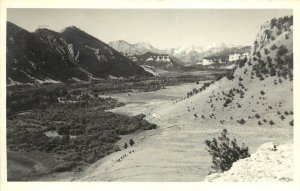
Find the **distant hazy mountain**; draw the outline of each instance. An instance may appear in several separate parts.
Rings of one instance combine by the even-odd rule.
[[[125,77],[150,76],[151,74],[145,71],[134,63],[106,44],[81,30],[75,27],[69,27],[60,33],[45,29],[39,29],[31,33],[19,27],[12,23],[8,22],[7,25],[7,84],[46,82],[87,81],[94,78],[105,78],[111,75],[118,77]]]
[[[172,55],[181,60],[186,64],[184,65],[192,65],[202,61],[204,56],[204,51],[201,47],[195,46],[182,46],[180,47],[168,49],[166,51],[167,53]]]
[[[135,55],[129,56],[127,57],[129,58],[137,64],[141,66],[147,66],[152,67],[156,69],[171,70],[175,70],[182,69],[184,64],[183,62],[174,57],[167,54],[160,54],[149,52],[147,52],[147,53],[139,55]]]
[[[153,47],[151,44],[142,42],[131,44],[123,40],[119,40],[117,41],[113,41],[109,42],[109,45],[116,50],[124,54],[125,55],[138,55],[143,54],[149,52],[158,53],[162,53],[162,51],[158,49]]]
[[[181,61],[183,65],[193,65],[202,62],[203,58],[206,57],[218,55],[225,55],[234,52],[243,47],[243,46],[226,45],[225,43],[218,44],[212,43],[202,46],[190,45],[186,45],[175,48],[172,48],[161,50],[152,46],[151,44],[147,43],[139,43],[131,44],[122,40],[117,41],[113,41],[108,44],[118,51],[124,53],[122,54],[131,56],[136,55],[140,55],[149,52],[161,54],[167,54],[172,56],[176,58]],[[248,48],[249,50],[249,45]]]
[[[204,57],[213,55],[227,50],[235,46],[230,45],[227,45],[223,43],[221,44],[210,43],[210,44],[203,46],[197,46],[193,45],[177,47],[178,48],[173,48],[166,50],[166,52],[173,55],[179,59],[186,63],[186,65],[193,65],[198,63],[202,61]]]

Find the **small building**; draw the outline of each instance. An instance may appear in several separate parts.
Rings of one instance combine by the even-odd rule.
[[[238,53],[234,53],[236,54],[229,54],[229,61],[231,62],[232,61],[236,61],[240,59],[241,55]]]
[[[205,59],[205,57],[202,61],[202,65],[209,65],[214,63],[215,62],[211,59]]]
[[[153,61],[153,59],[154,58],[150,57],[145,60],[147,61]]]

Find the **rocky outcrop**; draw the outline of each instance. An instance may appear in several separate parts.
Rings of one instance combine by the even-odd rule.
[[[152,67],[156,69],[161,69],[169,71],[182,69],[184,64],[179,60],[174,57],[167,54],[160,54],[149,52],[140,55],[126,56],[133,61],[138,65],[145,67]]]
[[[278,146],[271,142],[262,145],[258,148],[256,152],[251,155],[251,157],[239,160],[233,164],[230,170],[226,171],[223,173],[216,173],[209,175],[205,178],[205,181],[214,182],[230,181],[231,182],[268,182],[288,182],[293,180],[293,144],[290,143]]]

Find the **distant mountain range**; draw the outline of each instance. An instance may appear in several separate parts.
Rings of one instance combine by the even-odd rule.
[[[60,33],[45,29],[39,29],[32,33],[25,30],[10,22],[7,22],[7,84],[30,83],[58,82],[79,81],[87,81],[99,78],[108,78],[109,76],[122,77],[133,77],[150,76],[152,75],[118,52],[103,42],[76,27],[69,27]]]
[[[151,44],[142,42],[136,43],[131,44],[123,40],[119,40],[117,41],[112,41],[108,43],[111,47],[118,51],[123,53],[125,55],[139,55],[144,54],[148,52],[157,53],[163,53],[163,51],[153,47]]]
[[[47,29],[39,29],[34,32],[29,32],[10,22],[7,22],[7,84],[32,83],[78,82],[109,78],[122,77],[126,78],[135,77],[142,77],[153,76],[148,68],[171,71],[183,69],[186,66],[198,64],[202,62],[203,58],[226,57],[231,53],[244,51],[248,51],[251,47],[240,47],[230,46],[223,44],[218,45],[213,43],[206,46],[183,46],[176,48],[161,50],[152,46],[151,44],[142,42],[131,44],[122,40],[109,42],[109,45],[94,37],[74,26],[67,28],[60,33]]]
[[[122,40],[117,41],[113,41],[109,43],[110,46],[127,56],[140,55],[149,52],[160,54],[167,54],[181,61],[181,64],[185,66],[197,64],[201,63],[204,57],[217,56],[222,55],[227,57],[231,53],[239,52],[240,48],[245,50],[250,51],[250,46],[239,46],[227,45],[223,43],[221,44],[217,44],[213,43],[203,46],[187,45],[189,46],[180,46],[180,47],[161,50],[152,46],[151,44],[147,43],[137,43],[131,44]]]

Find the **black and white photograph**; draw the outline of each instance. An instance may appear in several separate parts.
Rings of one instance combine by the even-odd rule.
[[[5,145],[7,182],[210,182],[259,182],[290,183],[294,181],[294,90],[293,81],[294,77],[293,36],[294,9],[246,9],[178,8],[160,9],[66,8],[7,8],[5,45],[6,49],[6,72]]]

